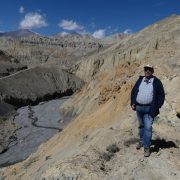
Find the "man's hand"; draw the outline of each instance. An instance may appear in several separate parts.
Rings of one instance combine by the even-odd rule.
[[[135,104],[134,104],[131,106],[132,110],[136,111],[135,110]]]

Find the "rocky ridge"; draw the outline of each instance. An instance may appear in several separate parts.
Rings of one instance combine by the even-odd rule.
[[[38,35],[24,36],[20,36],[15,38],[10,36],[7,37],[5,36],[0,37],[0,44],[1,50],[9,52],[12,56],[16,58],[23,64],[29,67],[33,67],[41,64],[48,63],[53,63],[57,64],[61,66],[66,65],[70,65],[76,62],[78,58],[79,58],[93,52],[99,51],[100,49],[104,47],[105,44],[100,41],[101,40],[96,39],[91,36],[85,35],[74,34],[74,35],[63,36],[59,36],[59,35],[47,37]]]

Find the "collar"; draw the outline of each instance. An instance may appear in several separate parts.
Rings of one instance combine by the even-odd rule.
[[[147,78],[145,77],[144,76],[143,81],[147,83],[147,84],[152,83],[153,83],[154,77]]]

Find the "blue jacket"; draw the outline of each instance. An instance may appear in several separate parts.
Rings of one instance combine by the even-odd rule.
[[[159,113],[159,110],[163,104],[164,103],[165,95],[163,86],[161,82],[157,77],[153,76],[154,79],[153,84],[153,99],[151,105],[150,114],[152,118],[156,117]],[[135,105],[137,104],[136,100],[139,89],[139,87],[144,76],[140,76],[136,83],[135,84],[131,92],[131,105],[135,104]]]

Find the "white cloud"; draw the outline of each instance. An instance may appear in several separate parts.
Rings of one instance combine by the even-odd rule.
[[[78,24],[78,23],[71,20],[63,20],[58,24],[59,26],[60,27],[66,30],[80,30],[84,29],[84,27]]]
[[[132,30],[130,29],[126,29],[123,33],[129,35],[127,34],[132,34]]]
[[[59,34],[63,37],[69,35],[69,33],[67,32],[62,32]]]
[[[93,36],[94,37],[100,39],[105,37],[105,31],[107,30],[103,29],[100,29],[96,31],[92,34]]]
[[[25,29],[30,29],[44,27],[48,26],[48,25],[44,17],[40,13],[34,12],[36,13],[30,13],[26,14],[24,18],[20,23],[20,28]]]
[[[24,13],[25,8],[22,6],[20,6],[19,12],[22,13]]]

